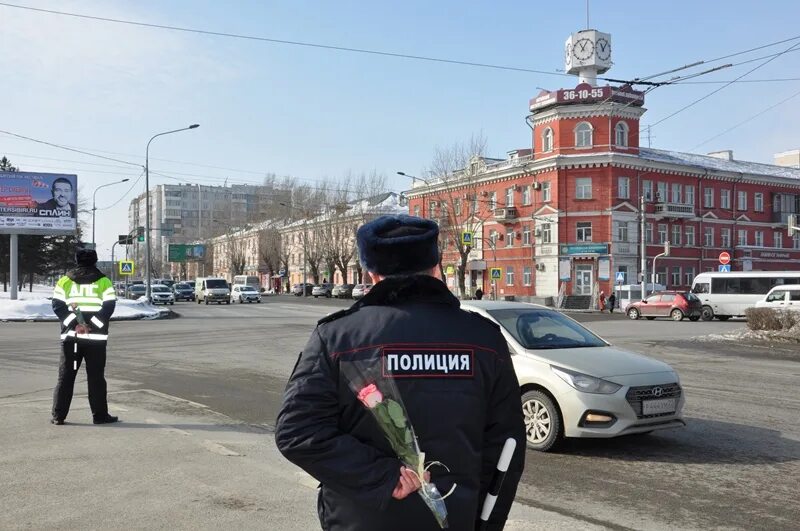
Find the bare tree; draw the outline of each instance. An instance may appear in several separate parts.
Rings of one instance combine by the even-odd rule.
[[[233,232],[229,232],[226,237],[226,245],[228,254],[230,270],[232,276],[243,274],[246,263],[246,243],[243,237]]]
[[[277,273],[280,268],[281,258],[281,241],[280,234],[276,227],[267,227],[260,230],[258,235],[259,241],[259,257],[261,262],[265,267],[270,278]]]

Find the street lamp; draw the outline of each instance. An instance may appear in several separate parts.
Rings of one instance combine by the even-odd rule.
[[[93,194],[92,211],[92,244],[95,245],[95,223],[96,201],[96,194],[99,189],[117,184],[123,183],[129,181],[129,178],[126,178],[119,181],[102,185],[95,189]]]
[[[198,128],[200,124],[193,124],[187,127],[164,132],[152,136],[148,142],[146,148],[145,182],[146,192],[146,215],[145,238],[146,244],[145,248],[146,288],[146,300],[149,302],[151,298],[151,252],[150,237],[151,227],[149,173],[149,147],[151,142],[157,137],[188,130]]]
[[[279,205],[302,212],[304,213],[303,222],[303,293],[303,297],[307,297],[307,286],[306,288],[307,280],[307,244],[308,246],[306,231],[307,215],[307,211],[283,202],[279,202]]]
[[[415,185],[416,180],[422,181],[425,185],[430,186],[430,182],[426,179],[411,175],[401,171],[398,171],[397,174],[401,176],[407,177],[412,179],[412,181]],[[421,207],[421,217],[424,218],[425,216],[425,200],[424,195],[421,198],[422,202]],[[413,188],[413,183],[412,185]]]

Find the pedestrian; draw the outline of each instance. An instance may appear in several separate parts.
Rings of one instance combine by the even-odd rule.
[[[605,309],[606,305],[606,301],[604,291],[600,291],[599,296],[598,304],[600,312],[603,313]]]
[[[119,418],[108,413],[106,381],[104,375],[106,360],[106,347],[111,317],[115,309],[116,295],[112,282],[96,267],[97,255],[93,249],[78,248],[75,257],[77,266],[59,279],[52,296],[52,307],[61,324],[61,353],[57,385],[55,386],[51,423],[62,426],[68,414],[72,398],[75,379],[81,363],[85,360],[88,385],[88,396],[94,424],[103,424],[117,422]]]
[[[481,288],[478,288],[475,292],[475,299],[477,300],[481,300],[483,296],[483,292]]]
[[[615,307],[616,299],[616,295],[612,292],[609,296],[608,298],[609,312],[613,314]]]
[[[420,478],[400,463],[369,411],[361,405],[342,374],[356,363],[383,368],[384,357],[396,356],[394,369],[390,358],[382,374],[395,382],[427,462],[439,461],[447,466],[431,468],[431,480],[443,494],[456,487],[445,500],[450,530],[474,530],[505,440],[512,436],[518,443],[487,528],[501,531],[513,501],[524,464],[525,434],[519,387],[505,340],[497,326],[477,314],[461,310],[459,301],[434,274],[439,263],[438,226],[433,221],[404,215],[382,216],[360,227],[356,235],[360,259],[375,283],[370,292],[351,307],[321,319],[298,360],[287,385],[274,436],[281,454],[321,482],[317,506],[322,529],[329,531],[395,531],[440,529],[419,493]],[[456,356],[464,363],[457,372],[432,363],[438,356]]]

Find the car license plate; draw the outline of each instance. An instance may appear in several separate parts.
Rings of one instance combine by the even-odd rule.
[[[668,398],[666,399],[646,400],[642,402],[642,415],[648,415],[670,413],[675,413],[677,401],[675,398]]]

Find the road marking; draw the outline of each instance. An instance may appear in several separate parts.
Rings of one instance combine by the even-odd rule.
[[[202,444],[205,448],[214,453],[225,456],[243,456],[243,455],[215,442],[208,440],[204,440]]]
[[[163,424],[157,420],[150,418],[145,419],[146,424],[156,425],[163,429],[164,431],[168,431],[179,434],[185,436],[191,436],[192,434],[188,432],[171,426],[167,424],[167,425]]]

